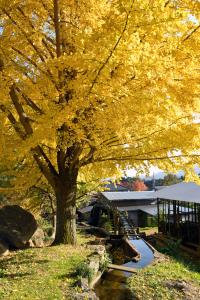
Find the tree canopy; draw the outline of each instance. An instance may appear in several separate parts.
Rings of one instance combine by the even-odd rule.
[[[182,181],[180,178],[179,178],[174,174],[168,174],[164,176],[163,180],[163,184],[164,186],[166,185],[170,185],[178,183]]]
[[[80,1],[52,0],[27,0],[23,1],[13,0],[0,0],[0,124],[1,146],[0,153],[1,159],[18,173],[19,180],[14,181],[19,186],[32,185],[43,175],[54,190],[57,198],[57,213],[61,214],[70,206],[75,207],[77,175],[81,179],[104,178],[118,174],[121,168],[133,167],[140,171],[148,170],[149,163],[156,163],[160,168],[173,170],[175,163],[177,169],[184,165],[188,167],[198,160],[198,153],[194,150],[199,148],[199,123],[194,121],[194,114],[199,112],[199,41],[199,15],[200,5],[199,1],[125,0]],[[67,226],[62,225],[58,218],[57,228],[63,227],[56,239],[63,242]],[[70,220],[74,220],[74,210],[64,214]],[[60,202],[65,203],[65,209],[58,208]],[[63,194],[67,195],[65,199],[61,199]]]

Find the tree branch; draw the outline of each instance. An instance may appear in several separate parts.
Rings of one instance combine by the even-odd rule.
[[[44,151],[41,146],[37,146],[34,150],[40,154],[43,158],[47,164],[50,170],[54,176],[58,176],[58,174],[50,160]]]
[[[200,154],[195,154],[193,155],[177,155],[169,156],[151,157],[141,157],[139,158],[134,156],[118,157],[114,157],[102,158],[93,160],[93,162],[97,162],[114,161],[131,161],[129,160],[138,161],[146,161],[163,160],[177,158],[187,158],[200,157]]]
[[[189,39],[200,27],[200,24],[190,32],[182,41],[182,43],[183,43]]]
[[[79,165],[81,167],[86,165],[92,162],[94,157],[94,154],[96,150],[96,147],[92,146],[90,146],[90,150],[88,154],[80,160]]]
[[[18,135],[20,136],[20,138],[24,140],[26,138],[26,134],[22,129],[20,125],[21,125],[15,118],[11,112],[3,105],[0,105],[0,109],[6,114],[8,119],[13,126],[13,127]]]
[[[22,106],[19,100],[16,92],[15,89],[14,85],[13,84],[10,90],[10,97],[15,108],[19,116],[19,119],[21,123],[24,128],[27,135],[29,135],[33,133],[33,130],[30,123],[29,119],[26,115]]]
[[[56,182],[57,180],[58,174],[55,169],[50,160],[47,156],[43,150],[40,146],[38,146],[31,150],[34,158],[38,166],[42,173],[45,177],[49,183],[53,188],[55,191],[56,186]]]
[[[27,21],[31,27],[33,31],[36,31],[35,27],[29,18],[29,17],[26,16],[24,12],[21,8],[22,7],[17,7],[17,9]],[[45,40],[43,37],[42,42],[46,49],[49,53],[52,59],[53,57],[54,59],[54,56],[51,50],[50,48],[49,50],[48,44]]]
[[[142,137],[135,140],[134,142],[138,142],[151,137],[154,135],[167,130],[170,127],[177,124],[180,120],[189,118],[191,116],[189,115],[185,115],[187,116],[183,116],[176,119],[170,123],[167,127],[163,127],[152,132],[147,135]],[[119,138],[117,136],[113,136],[113,137],[104,141],[100,144],[101,146],[104,145],[109,146],[107,145],[112,145],[113,143],[120,142]],[[131,136],[131,138],[134,138],[134,136]],[[126,144],[128,143],[123,143]]]
[[[33,110],[41,115],[45,114],[44,113],[31,99],[22,92],[21,92],[19,88],[17,88],[18,92],[21,93],[22,96],[28,106],[30,106]]]
[[[133,0],[130,8],[128,13],[127,11],[127,15],[125,23],[122,31],[114,46],[110,52],[104,63],[102,64],[98,71],[96,75],[88,92],[87,96],[89,95],[92,90],[94,86],[97,82],[97,80],[103,70],[109,61],[113,54],[117,48],[127,28],[128,24],[129,17],[132,10],[133,5],[134,1]]]
[[[54,24],[55,28],[56,42],[56,51],[57,57],[60,57],[61,55],[61,43],[60,32],[60,28],[59,11],[59,0],[55,0],[53,1],[54,5]]]
[[[45,63],[46,61],[42,54],[40,53],[40,49],[37,48],[36,45],[35,45],[27,34],[17,23],[8,12],[4,9],[2,10],[14,25],[17,26],[17,27],[22,33],[25,37],[27,41],[31,46],[34,50],[36,54],[37,54],[42,62]],[[47,73],[46,76],[48,76],[48,77],[54,85],[58,91],[58,87],[54,79],[52,74],[49,69],[47,69]],[[43,72],[44,74],[44,71]]]

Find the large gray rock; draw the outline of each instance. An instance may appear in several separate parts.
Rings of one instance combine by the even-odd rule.
[[[0,240],[0,256],[5,256],[9,254],[9,251],[8,246],[4,241]]]
[[[8,205],[0,209],[0,239],[4,241],[10,248],[16,248],[21,249],[26,247],[30,238],[31,238],[37,228],[37,224],[35,219],[33,215],[29,212],[17,205]]]

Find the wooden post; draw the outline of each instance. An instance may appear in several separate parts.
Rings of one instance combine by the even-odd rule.
[[[160,232],[160,216],[159,203],[160,199],[158,197],[157,199],[157,220],[158,232]]]

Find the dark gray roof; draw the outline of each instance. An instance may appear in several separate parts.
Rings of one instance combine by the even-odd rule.
[[[155,197],[162,199],[173,200],[181,201],[186,202],[200,203],[200,186],[193,182],[182,182],[164,188],[159,191],[155,192]]]
[[[162,189],[168,187],[166,186],[155,186],[155,190],[158,191]]]
[[[126,192],[102,192],[103,196],[109,200],[111,201],[126,200],[145,200],[156,199],[156,198],[153,191],[130,191]]]

